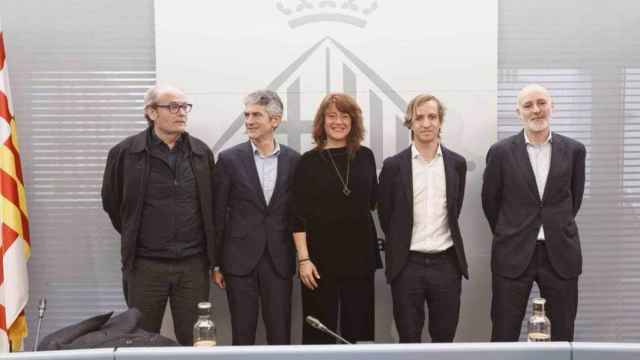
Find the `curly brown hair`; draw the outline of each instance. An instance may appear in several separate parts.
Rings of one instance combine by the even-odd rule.
[[[360,145],[364,138],[364,128],[363,123],[362,110],[353,97],[344,93],[329,93],[321,102],[317,111],[314,119],[312,136],[316,145],[316,149],[322,150],[326,145],[327,139],[327,135],[324,128],[325,122],[325,113],[331,104],[335,105],[338,111],[348,114],[351,119],[351,129],[347,137],[347,150],[353,154],[359,149]]]

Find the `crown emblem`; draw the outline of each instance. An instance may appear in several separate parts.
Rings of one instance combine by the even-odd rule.
[[[378,1],[372,0],[343,0],[339,1],[329,0],[283,0],[276,3],[276,8],[283,14],[289,18],[288,23],[291,28],[295,28],[312,23],[323,22],[338,22],[353,25],[362,28],[366,26],[368,17],[378,9]]]

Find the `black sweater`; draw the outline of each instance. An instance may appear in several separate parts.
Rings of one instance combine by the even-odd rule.
[[[315,149],[303,154],[297,168],[294,180],[294,202],[295,214],[301,221],[297,232],[305,231],[307,235],[307,244],[310,256],[321,276],[325,274],[340,277],[360,276],[365,275],[381,267],[380,255],[377,246],[377,236],[371,213],[376,204],[377,177],[374,156],[370,149],[361,146],[351,158],[348,188],[352,191],[347,197],[343,192],[343,185],[329,156],[330,151],[336,166],[345,181],[348,161],[348,154],[345,148],[329,149],[320,151]]]

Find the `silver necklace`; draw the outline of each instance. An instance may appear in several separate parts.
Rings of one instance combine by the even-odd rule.
[[[342,185],[343,186],[342,191],[345,196],[349,196],[351,193],[351,191],[348,186],[349,182],[350,172],[350,165],[351,157],[347,152],[347,161],[346,178],[346,182],[345,180],[340,173],[332,156],[330,149],[327,149],[327,152],[332,165]]]

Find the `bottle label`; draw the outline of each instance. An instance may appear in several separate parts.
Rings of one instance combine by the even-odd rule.
[[[214,340],[198,340],[200,341],[196,341],[193,346],[196,347],[211,347],[216,346],[216,341]]]
[[[544,342],[549,341],[551,340],[550,335],[551,334],[547,334],[539,332],[535,332],[533,333],[529,333],[528,336],[528,341],[531,342]]]

